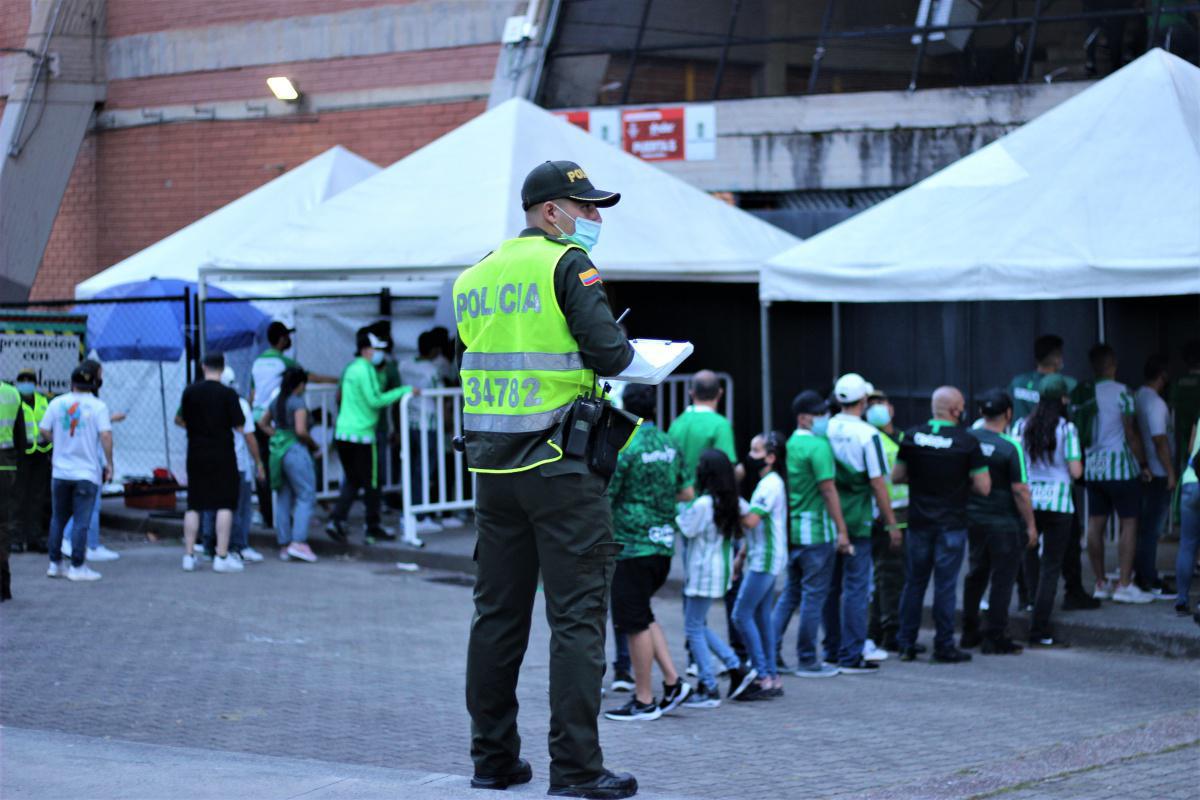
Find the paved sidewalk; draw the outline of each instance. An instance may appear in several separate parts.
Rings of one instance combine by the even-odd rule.
[[[32,770],[62,772],[48,753],[70,744],[98,782],[67,797],[124,797],[129,786],[177,786],[171,797],[186,798],[225,786],[225,797],[255,797],[258,776],[284,773],[313,789],[323,780],[347,782],[347,797],[423,797],[398,785],[453,793],[470,771],[467,719],[462,697],[465,642],[471,611],[470,591],[451,573],[397,571],[395,565],[326,559],[314,565],[268,561],[240,575],[180,572],[178,546],[115,544],[123,559],[99,566],[105,579],[92,585],[45,579],[43,557],[13,556],[15,602],[0,605],[0,723],[9,726],[0,760],[0,796],[22,787],[40,799],[64,796]],[[1185,756],[1200,740],[1200,673],[1195,662],[1074,649],[985,658],[961,666],[886,662],[879,675],[812,681],[788,678],[783,699],[679,712],[649,724],[600,722],[608,766],[635,772],[649,797],[724,798],[967,798],[1047,787],[1048,797],[1083,797],[1099,775],[1111,797],[1174,797],[1196,788]],[[540,600],[519,692],[524,754],[534,764],[535,782],[522,791],[532,796],[546,791],[548,635]],[[676,658],[682,661],[681,612],[677,599],[655,602]],[[10,745],[16,729],[88,738],[49,740],[44,758]],[[1162,792],[1124,794],[1123,773],[1159,777]],[[429,774],[459,776],[445,785],[416,783]],[[134,748],[92,751],[106,737]],[[206,779],[205,753],[216,771]],[[715,609],[710,622],[724,629]]]

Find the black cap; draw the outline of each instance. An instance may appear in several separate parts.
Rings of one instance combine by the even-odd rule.
[[[74,368],[71,374],[71,385],[90,390],[95,388],[98,378],[98,374],[94,367],[89,362],[85,362]]]
[[[791,408],[793,415],[806,414],[820,415],[826,413],[829,407],[828,402],[817,392],[810,390],[804,390],[794,398]]]
[[[279,339],[283,334],[290,334],[295,332],[295,328],[290,328],[280,321],[272,321],[267,329],[266,336],[268,342],[273,343]]]
[[[620,194],[596,189],[583,169],[576,163],[569,161],[547,161],[533,169],[526,177],[521,190],[522,209],[527,210],[539,203],[563,198],[592,203],[598,207],[605,208],[615,205],[620,199]]]
[[[979,398],[979,408],[983,416],[990,418],[1001,416],[1012,407],[1012,399],[1006,391],[999,389],[992,389],[983,393]]]

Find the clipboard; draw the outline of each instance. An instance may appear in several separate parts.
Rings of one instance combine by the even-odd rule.
[[[634,339],[629,341],[634,350],[634,357],[629,366],[618,375],[606,379],[642,384],[655,385],[659,384],[682,364],[694,351],[694,346],[691,342],[653,339]]]

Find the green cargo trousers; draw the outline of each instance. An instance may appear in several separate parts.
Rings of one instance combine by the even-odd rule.
[[[477,774],[498,774],[508,771],[520,756],[516,690],[520,668],[527,648],[539,573],[542,577],[547,620],[551,630],[550,661],[550,782],[555,785],[576,784],[594,779],[604,770],[597,726],[604,668],[607,603],[616,555],[622,547],[613,540],[610,506],[604,494],[608,482],[593,474],[572,474],[547,477],[536,470],[509,474],[478,474],[476,483],[477,573],[467,664],[466,704],[473,724],[471,753]]]

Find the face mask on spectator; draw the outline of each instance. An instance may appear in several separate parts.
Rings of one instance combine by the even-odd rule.
[[[826,433],[829,421],[829,416],[828,414],[813,418],[812,432],[817,435],[824,436]]]
[[[891,422],[891,416],[885,404],[876,404],[869,407],[866,412],[866,421],[878,428],[886,427]]]
[[[372,352],[371,363],[376,366],[379,366],[383,364],[385,359],[385,352],[378,350]]]
[[[744,462],[747,473],[756,477],[766,465],[766,459],[747,456]]]

